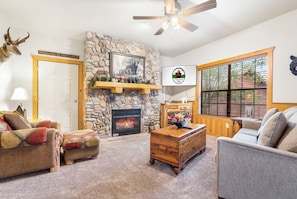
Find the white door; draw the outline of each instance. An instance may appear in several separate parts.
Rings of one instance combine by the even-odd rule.
[[[63,132],[77,130],[78,128],[78,65],[72,64],[53,62],[43,61],[39,61],[38,64],[38,119],[48,119],[59,122],[61,125],[61,129]]]

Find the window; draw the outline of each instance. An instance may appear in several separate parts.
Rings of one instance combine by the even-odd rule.
[[[214,115],[224,117],[249,117],[262,119],[267,109],[267,96],[269,69],[270,62],[269,64],[270,56],[266,53],[262,54],[245,57],[240,56],[240,59],[228,60],[230,62],[224,62],[217,64],[214,66],[203,67],[201,70],[201,114]]]

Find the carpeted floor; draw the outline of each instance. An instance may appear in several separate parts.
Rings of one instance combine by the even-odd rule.
[[[138,134],[132,135],[101,139],[100,153],[97,159],[93,160],[83,160],[75,162],[73,165],[69,166],[62,165],[59,171],[51,174],[47,171],[42,171],[0,180],[0,198],[10,199],[14,198],[31,199],[72,199],[76,198],[93,199],[162,199],[166,198],[171,199],[213,199],[217,198],[216,189],[216,168],[214,160],[214,156],[216,148],[216,138],[211,136],[207,136],[207,147],[205,152],[195,157],[189,161],[185,169],[178,175],[175,174],[170,166],[156,160],[154,165],[149,165],[150,139],[150,134]]]

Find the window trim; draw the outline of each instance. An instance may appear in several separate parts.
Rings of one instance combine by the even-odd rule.
[[[267,96],[266,107],[268,111],[272,106],[272,88],[273,68],[273,52],[275,48],[276,47],[269,47],[271,48],[267,48],[260,50],[248,53],[233,57],[220,60],[200,65],[197,66],[196,69],[201,79],[201,72],[199,71],[206,69],[216,67],[221,65],[225,65],[230,63],[239,61],[257,56],[262,55],[266,55],[267,57],[268,66],[267,89]],[[196,94],[195,94],[197,102],[199,102],[201,90],[200,89],[200,84],[197,84],[196,87]],[[200,110],[202,108],[200,107],[197,109]]]

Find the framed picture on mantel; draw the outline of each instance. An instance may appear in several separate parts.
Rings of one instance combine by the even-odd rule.
[[[112,52],[110,55],[110,76],[113,78],[119,79],[123,79],[123,78],[129,81],[134,81],[143,79],[144,81],[145,77],[145,57],[138,56],[134,55],[123,54]]]

